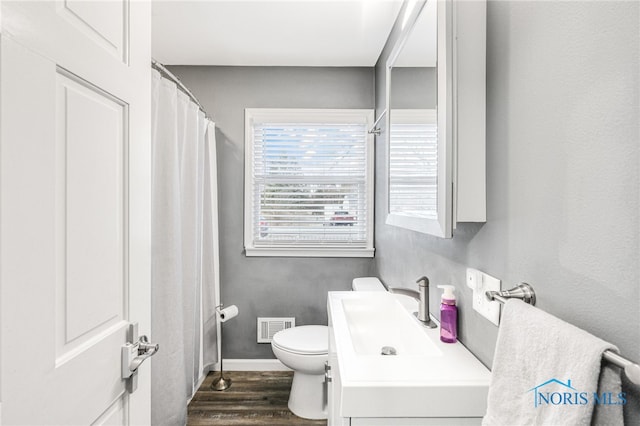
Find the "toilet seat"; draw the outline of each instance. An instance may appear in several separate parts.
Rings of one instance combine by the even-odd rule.
[[[272,345],[284,351],[296,354],[305,355],[324,355],[328,354],[328,326],[308,325],[306,326],[300,326],[287,329],[278,332],[273,336]]]

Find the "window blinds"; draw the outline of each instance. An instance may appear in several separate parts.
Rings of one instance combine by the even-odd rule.
[[[252,123],[253,142],[251,198],[253,210],[251,228],[254,247],[335,247],[366,248],[368,242],[367,227],[367,149],[367,129],[365,124],[271,123]]]
[[[427,115],[422,115],[421,120],[412,120],[410,117],[416,114],[402,116],[402,111],[392,111],[392,122],[390,128],[389,166],[389,212],[399,214],[403,214],[431,219],[437,219],[437,128],[435,111]]]

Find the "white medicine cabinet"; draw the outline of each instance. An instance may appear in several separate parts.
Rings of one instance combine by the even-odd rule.
[[[405,0],[390,36],[395,41],[386,63],[386,129],[385,136],[387,179],[387,212],[386,223],[443,238],[450,238],[458,222],[486,222],[486,176],[485,153],[486,91],[486,1],[444,0],[412,1]]]

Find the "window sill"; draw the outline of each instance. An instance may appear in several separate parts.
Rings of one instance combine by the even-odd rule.
[[[375,248],[365,249],[352,249],[328,248],[324,249],[320,248],[302,248],[245,248],[245,255],[248,257],[314,257],[337,258],[374,258]]]

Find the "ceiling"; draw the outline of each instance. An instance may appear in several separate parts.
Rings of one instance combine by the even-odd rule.
[[[215,0],[181,1],[153,0],[152,19],[152,56],[158,61],[167,65],[291,66],[374,66],[381,52],[401,6],[401,0]]]

